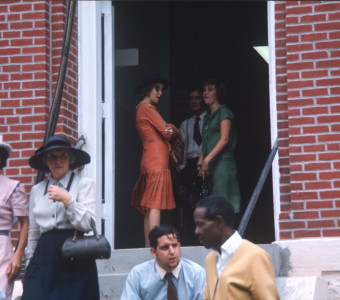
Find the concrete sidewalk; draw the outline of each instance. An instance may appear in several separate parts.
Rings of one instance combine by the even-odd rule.
[[[12,300],[20,300],[21,298],[21,297],[23,290],[22,284],[21,280],[15,280],[13,293],[12,298]]]

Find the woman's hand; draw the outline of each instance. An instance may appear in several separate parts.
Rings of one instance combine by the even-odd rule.
[[[15,253],[12,257],[7,268],[7,272],[8,280],[9,282],[14,280],[20,273],[21,267],[21,255],[17,253]]]
[[[69,203],[71,199],[71,195],[64,189],[60,187],[53,185],[49,185],[48,190],[48,198],[55,201],[61,202],[66,205],[67,204]]]
[[[7,270],[8,281],[14,280],[20,273],[21,267],[21,261],[27,241],[28,227],[29,225],[28,216],[18,216],[18,218],[20,225],[20,229],[19,242],[16,250],[10,261]]]
[[[199,175],[202,176],[203,180],[208,176],[208,172],[209,166],[210,161],[214,159],[223,149],[228,143],[229,139],[230,129],[231,125],[231,121],[228,119],[226,119],[220,122],[220,132],[221,136],[219,140],[212,150],[208,154],[203,160],[199,159],[199,161],[202,161],[201,166],[199,171]]]
[[[178,130],[177,127],[172,124],[167,124],[168,132],[169,132],[173,135],[176,136],[180,134],[179,128]]]
[[[205,180],[208,175],[209,165],[209,160],[206,156],[206,158],[204,158],[202,163],[200,167],[199,168],[199,176],[202,176],[202,179]],[[198,165],[199,167],[199,164]]]

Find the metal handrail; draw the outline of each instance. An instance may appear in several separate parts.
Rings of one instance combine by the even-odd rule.
[[[278,139],[276,139],[276,140],[271,151],[258,181],[252,196],[249,202],[246,210],[243,216],[237,231],[242,236],[250,219],[251,216],[257,201],[267,177],[278,148]]]

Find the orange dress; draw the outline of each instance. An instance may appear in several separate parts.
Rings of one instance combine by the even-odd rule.
[[[153,105],[145,103],[141,103],[137,108],[136,117],[136,126],[143,145],[143,151],[140,170],[140,175],[133,189],[131,205],[144,214],[151,208],[165,210],[170,210],[175,208],[171,175],[169,168],[169,152],[171,148],[169,141],[172,136],[166,130],[170,127],[177,133],[178,129],[174,126],[170,124],[166,124]]]

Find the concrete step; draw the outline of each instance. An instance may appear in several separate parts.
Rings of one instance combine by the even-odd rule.
[[[145,261],[152,259],[149,248],[139,248],[137,249],[124,249],[116,250],[112,251],[110,259],[106,260],[97,260],[98,274],[106,274],[129,273],[132,267]],[[181,256],[185,258],[189,259],[199,264],[204,267],[205,263],[205,256],[211,251],[201,246],[196,246],[194,247],[181,247]],[[275,275],[278,276],[280,269],[281,263],[281,259],[280,250],[278,246],[274,245],[258,245],[262,248],[268,252],[272,260],[274,265]]]
[[[280,277],[276,278],[277,287],[281,300],[316,300],[339,299],[337,298],[330,298],[328,294],[327,282],[323,278],[310,276],[308,277]],[[127,275],[128,274],[121,274],[118,273],[114,274],[103,274],[99,275],[101,300],[119,300]],[[16,280],[12,300],[20,300],[22,293],[22,285],[20,280]]]
[[[307,277],[282,277],[276,278],[277,287],[281,300],[325,300],[329,299],[328,288],[326,280],[324,278],[313,276]]]
[[[110,260],[98,260],[97,263],[101,295],[101,300],[107,299],[114,300],[119,299],[124,286],[127,275],[132,267],[145,261],[152,259],[149,249],[144,248],[130,249],[116,250],[112,251]],[[203,267],[205,266],[205,256],[211,251],[199,246],[193,247],[181,247],[181,256],[189,259],[199,264]],[[268,252],[272,259],[274,267],[275,276],[278,276],[280,271],[281,261],[280,249],[275,245],[258,245]]]
[[[107,275],[100,274],[99,276],[100,292],[100,300],[119,300],[124,286],[127,275],[128,274],[105,274]]]
[[[291,266],[292,259],[293,254],[288,250],[287,245],[282,246],[273,244],[269,245],[258,245],[269,253],[273,262],[278,291],[281,300],[319,300],[340,299],[333,287],[333,295],[330,294],[328,285],[332,282],[326,280],[327,276],[322,278],[320,275],[312,276],[304,276],[300,270],[297,276],[296,263]],[[100,288],[101,300],[119,300],[128,273],[132,267],[147,260],[152,259],[149,249],[141,248],[139,249],[126,249],[113,251],[110,259],[97,261]],[[181,247],[182,256],[196,262],[204,267],[205,257],[209,251],[203,247]],[[12,299],[19,300],[22,293],[22,285],[20,280],[16,280]],[[334,280],[333,286],[338,286],[338,281]],[[288,275],[288,268],[292,274]],[[335,262],[332,255],[333,266]],[[324,253],[328,252],[325,249]],[[338,253],[338,246],[336,252]]]
[[[319,277],[277,277],[276,281],[278,292],[280,296],[280,300],[325,300],[329,299],[327,283],[323,278]],[[99,279],[100,283],[101,293],[101,300],[107,299],[114,300],[119,300],[127,275],[128,274],[111,274],[109,275],[100,275]]]

